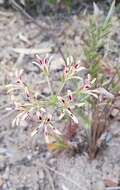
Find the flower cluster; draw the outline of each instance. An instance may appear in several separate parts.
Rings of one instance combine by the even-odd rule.
[[[58,121],[62,120],[66,116],[71,119],[74,123],[79,124],[79,117],[76,112],[76,108],[77,109],[84,106],[87,99],[91,96],[98,99],[100,92],[99,90],[94,88],[94,84],[96,81],[96,79],[92,79],[89,74],[84,78],[80,77],[79,72],[87,69],[86,68],[77,63],[74,62],[72,57],[67,58],[67,65],[65,65],[63,71],[64,81],[61,81],[60,91],[53,93],[50,82],[49,77],[49,65],[51,60],[47,55],[45,58],[41,58],[36,54],[36,60],[32,63],[37,65],[43,72],[46,78],[46,82],[52,93],[46,99],[42,99],[38,100],[35,95],[35,94],[28,86],[24,81],[22,77],[23,75],[23,70],[16,71],[16,81],[14,84],[10,84],[6,86],[9,94],[11,95],[11,99],[13,103],[11,109],[15,109],[18,113],[18,114],[13,121],[13,125],[19,125],[21,121],[31,118],[38,123],[37,125],[31,133],[31,137],[38,133],[40,128],[43,128],[45,140],[47,144],[55,150],[57,146],[57,148],[64,148],[69,147],[69,143],[64,141],[64,139],[61,130],[56,127],[55,123],[56,119],[54,115],[57,109],[58,114]],[[67,93],[66,91],[63,96],[62,91],[65,84],[71,79],[81,80],[80,85],[77,89],[67,89]],[[86,94],[84,103],[78,97],[82,94]],[[19,95],[23,94],[23,99],[19,99],[16,95],[16,91],[18,91]],[[51,109],[51,99],[53,106]]]
[[[48,56],[50,55],[45,55],[47,56],[42,58],[38,55],[34,56],[36,57],[35,60],[34,62],[33,60],[33,64],[34,64],[40,68],[43,72],[44,74],[48,75],[49,73],[49,67],[52,59],[53,58]]]
[[[67,58],[66,63],[64,66],[64,80],[68,80],[74,78],[80,79],[81,81],[81,78],[75,75],[77,74],[77,73],[81,71],[86,70],[86,68],[82,66],[78,63],[74,63],[74,60],[72,56],[71,56]]]

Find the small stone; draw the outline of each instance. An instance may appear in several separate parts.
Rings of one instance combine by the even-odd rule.
[[[62,190],[68,190],[68,189],[63,183],[62,186]]]
[[[0,0],[0,5],[3,5],[4,4],[4,0]]]
[[[41,168],[39,171],[39,177],[42,181],[43,180],[45,176],[43,170]]]
[[[22,159],[17,161],[18,166],[19,165],[23,165],[27,167],[30,167],[31,165],[31,160],[30,160],[26,157],[25,157]]]
[[[112,114],[111,112],[112,117],[116,117],[119,112],[119,110],[117,109],[113,109]]]
[[[76,36],[74,40],[75,45],[79,45],[80,43],[80,37],[78,36]]]
[[[95,185],[94,183],[92,189],[99,190],[105,190],[105,186],[103,181],[98,181],[100,182],[96,182]]]
[[[4,175],[3,174],[4,179],[8,179],[9,177],[9,171],[10,171],[9,167],[6,167],[6,169]]]
[[[3,186],[4,182],[4,181],[0,176],[0,188]]]
[[[63,70],[64,62],[63,58],[62,58],[58,56],[57,56],[52,60],[51,64],[51,68],[50,66],[51,71],[62,71]]]
[[[74,36],[75,32],[74,31],[74,27],[73,29],[72,27],[68,29],[67,32],[67,36],[71,37],[70,38]]]
[[[30,160],[32,159],[32,155],[28,154],[30,155],[27,155],[27,159]]]
[[[6,167],[6,163],[4,157],[5,156],[1,157],[3,156],[0,156],[0,172],[4,171]]]
[[[24,69],[26,73],[34,72],[35,73],[40,73],[40,68],[33,64],[34,63],[29,62],[28,64],[24,64]]]
[[[52,166],[53,165],[56,163],[56,159],[54,158],[53,158],[49,160],[49,162]]]
[[[20,122],[20,126],[25,128],[29,125],[28,124],[26,120],[21,120]]]
[[[51,93],[49,88],[47,87],[48,88],[44,88],[42,92],[42,95],[47,96],[51,95],[49,94]]]

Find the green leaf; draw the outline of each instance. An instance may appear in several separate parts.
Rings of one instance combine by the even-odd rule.
[[[115,0],[113,0],[112,4],[111,5],[110,9],[105,20],[104,25],[105,25],[110,21],[112,16],[115,9]]]
[[[120,90],[120,85],[115,83],[114,81],[112,84],[112,88],[113,92],[119,92]]]
[[[48,0],[48,2],[52,4],[56,4],[57,2],[57,0]]]
[[[69,7],[73,6],[72,5],[72,0],[65,0],[65,4]]]
[[[50,103],[51,106],[55,107],[57,105],[58,101],[58,99],[56,95],[52,95],[54,96],[51,96]]]
[[[99,64],[97,63],[95,63],[91,65],[90,69],[90,73],[93,78],[96,78],[98,73],[100,70]]]

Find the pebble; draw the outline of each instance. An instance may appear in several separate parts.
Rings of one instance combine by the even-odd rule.
[[[27,157],[27,159],[31,161],[32,159],[32,155],[28,154]]]
[[[1,157],[3,156],[0,156],[0,172],[4,171],[6,167],[6,163],[4,157],[5,156]]]
[[[31,165],[31,161],[26,157],[25,157],[22,159],[17,161],[18,166],[19,165],[23,165],[27,167],[30,167]]]
[[[76,36],[74,40],[75,45],[80,45],[81,40],[79,36]]]
[[[60,56],[55,56],[51,63],[51,68],[50,66],[51,71],[61,71],[63,68],[64,62],[63,58],[59,57]]]
[[[3,5],[4,1],[5,0],[0,0],[0,5]]]
[[[92,189],[95,190],[105,190],[105,186],[103,181],[98,181],[100,182],[96,182],[95,185],[94,183]]]
[[[49,88],[47,87],[48,88],[44,88],[42,92],[42,95],[47,96],[51,95],[49,94],[51,93]]]
[[[29,125],[28,124],[26,120],[21,120],[20,122],[20,126],[25,128]]]
[[[55,165],[55,164],[57,160],[54,158],[53,158],[49,160],[49,162],[51,165]]]
[[[4,179],[8,179],[9,177],[10,168],[8,167],[7,167],[3,176]]]
[[[113,109],[112,113],[110,114],[114,117],[116,117],[119,111],[118,109]]]
[[[32,63],[31,64],[32,60],[31,58],[31,62],[27,63],[29,64],[24,64],[24,69],[26,73],[35,72],[35,73],[39,73],[40,72],[40,68],[35,65]]]
[[[3,178],[0,177],[0,188],[3,186],[4,182]]]
[[[43,180],[45,176],[43,170],[41,168],[39,171],[39,179]]]
[[[68,189],[63,183],[62,186],[62,190],[68,190]]]

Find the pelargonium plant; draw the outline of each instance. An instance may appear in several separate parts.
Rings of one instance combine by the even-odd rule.
[[[34,136],[39,130],[39,129],[43,127],[44,131],[45,140],[47,144],[51,144],[54,139],[58,140],[60,147],[68,146],[68,143],[62,142],[63,140],[61,130],[57,129],[56,122],[61,120],[65,117],[70,118],[74,123],[79,124],[79,118],[76,112],[76,108],[79,108],[85,106],[86,102],[90,97],[90,96],[96,99],[99,97],[99,90],[94,87],[95,83],[95,79],[91,79],[90,75],[88,73],[85,78],[80,77],[80,73],[88,70],[82,66],[78,63],[75,63],[72,57],[67,58],[67,64],[64,65],[63,73],[63,77],[60,83],[59,89],[54,92],[51,82],[50,77],[50,71],[51,57],[46,56],[48,57],[42,58],[38,56],[40,55],[36,55],[36,60],[32,63],[39,67],[43,73],[46,80],[47,85],[50,90],[50,96],[42,98],[39,101],[36,96],[36,95],[23,80],[24,71],[22,70],[16,71],[16,80],[14,84],[7,85],[8,93],[10,94],[13,105],[10,109],[15,109],[18,113],[12,123],[14,125],[19,125],[21,121],[28,119],[26,118],[31,118],[37,122],[39,126],[32,131],[31,136]],[[77,85],[72,89],[65,89],[67,83],[72,80],[77,80]],[[80,96],[84,97],[80,100],[79,98]],[[16,94],[17,90],[19,92],[17,96]]]
[[[19,125],[21,121],[31,119],[35,121],[37,125],[31,133],[31,137],[32,136],[36,135],[42,127],[45,139],[45,140],[50,150],[59,150],[71,148],[74,148],[73,144],[70,143],[69,139],[64,138],[64,135],[61,129],[62,128],[58,128],[58,122],[71,121],[78,126],[82,123],[85,128],[86,132],[86,138],[88,142],[88,151],[92,159],[94,158],[103,141],[106,139],[108,126],[110,125],[109,120],[109,116],[114,107],[114,103],[119,95],[120,90],[114,91],[113,87],[118,86],[120,75],[116,67],[114,75],[113,75],[108,78],[104,73],[106,70],[102,73],[103,66],[101,63],[102,58],[99,53],[99,48],[105,44],[104,40],[107,36],[111,25],[111,13],[114,6],[114,1],[113,3],[107,17],[103,23],[99,25],[96,19],[98,15],[98,8],[94,5],[96,14],[92,18],[90,26],[90,31],[87,39],[85,39],[85,44],[84,49],[86,60],[86,66],[81,65],[81,60],[77,61],[71,56],[67,58],[63,67],[61,80],[56,80],[57,87],[54,86],[52,79],[51,67],[54,56],[46,55],[45,57],[36,55],[33,64],[37,66],[42,73],[50,92],[48,96],[40,96],[39,98],[29,85],[24,81],[24,70],[16,70],[16,81],[12,84],[7,85],[7,90],[10,95],[13,105],[10,109],[15,109],[18,113],[12,123],[14,125]],[[114,79],[118,80],[113,86]]]

